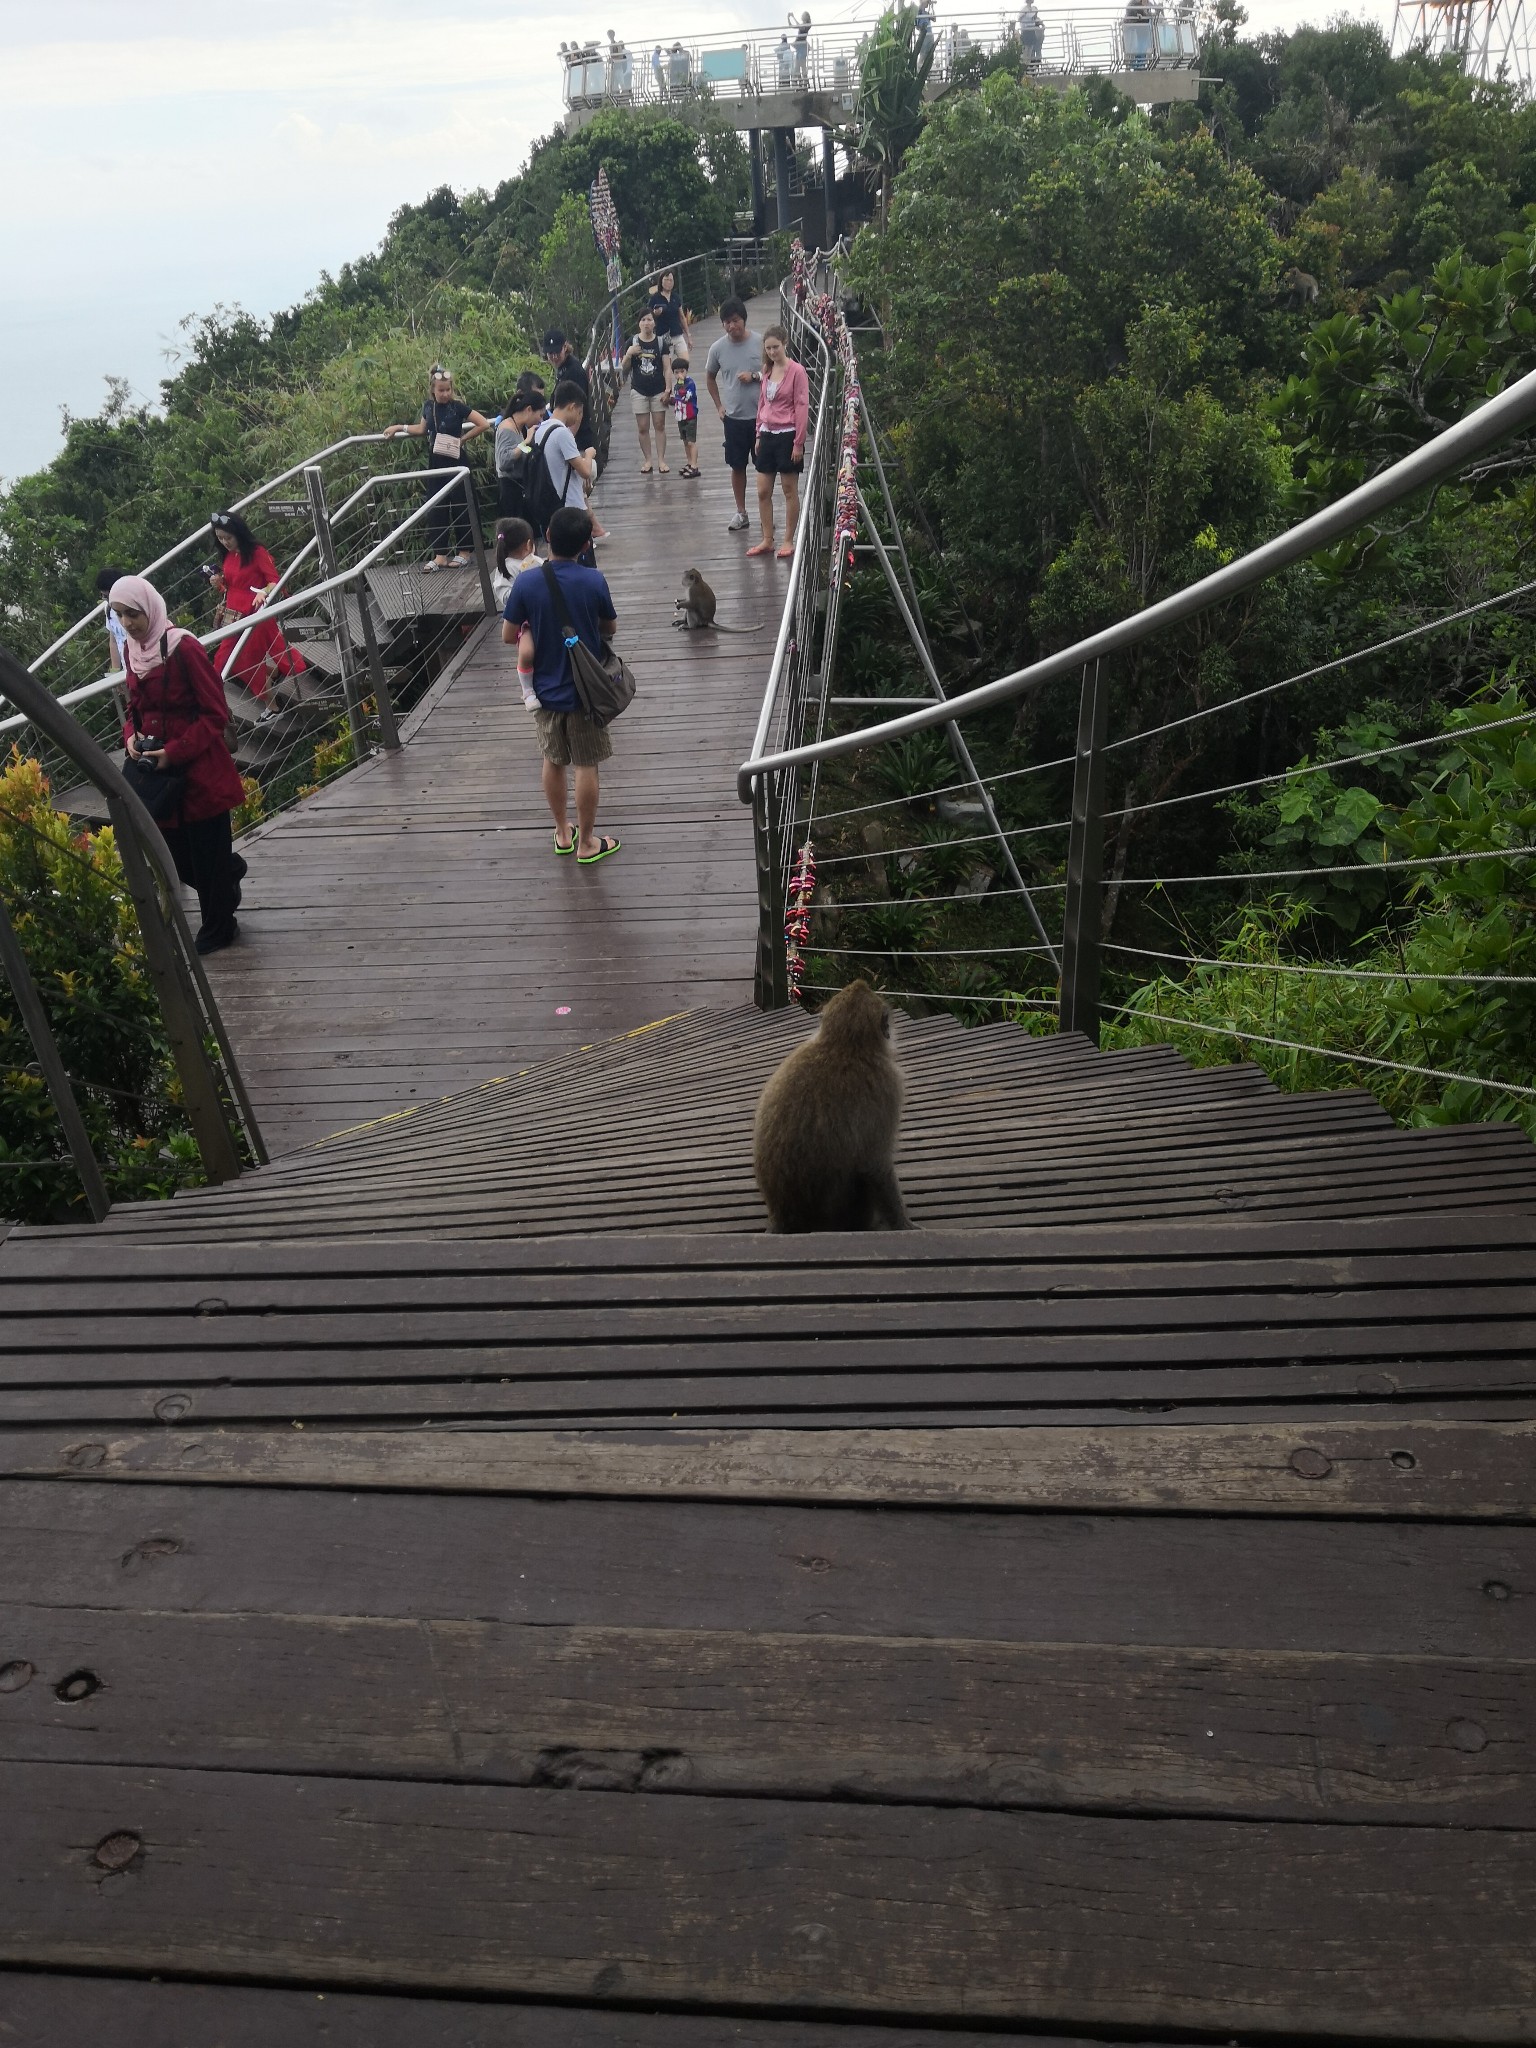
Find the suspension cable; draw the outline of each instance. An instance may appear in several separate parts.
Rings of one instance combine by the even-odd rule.
[[[1337,967],[1316,963],[1289,963],[1168,953],[1145,947],[1105,942],[1104,950],[1183,965],[1209,967],[1241,972],[1276,973],[1354,980],[1366,979],[1389,981],[1536,986],[1536,976]]]
[[[1536,716],[1536,710],[1528,710],[1514,716],[1371,749],[1352,756],[1301,764],[1275,773],[1228,785],[1219,786],[1104,813],[1105,820],[1136,815],[1201,799],[1229,794],[1288,780],[1294,776],[1322,772],[1379,759],[1389,755],[1443,743],[1459,743],[1477,735],[1531,722]]]
[[[924,959],[1029,955],[1048,957],[1047,949],[1043,946],[1001,945],[963,948],[933,948],[923,945],[920,950]],[[918,949],[912,947],[862,948],[835,947],[816,944],[807,949],[818,955],[829,957],[868,957],[903,958]]]
[[[1442,866],[1474,861],[1515,859],[1536,856],[1536,845],[1488,850],[1449,852],[1432,856],[1385,859],[1381,861],[1346,862],[1330,867],[1309,867],[1267,870],[1234,870],[1211,874],[1168,877],[1103,878],[1101,887],[1148,887],[1313,877],[1331,877],[1343,874],[1361,874]]]
[[[1346,1064],[1370,1066],[1419,1077],[1469,1085],[1512,1096],[1536,1100],[1536,1088],[1525,1087],[1480,1076],[1468,1075],[1352,1052],[1267,1036],[1239,1027],[1204,1024],[1138,1007],[1127,1006],[1114,1021],[1122,1029],[1121,1019],[1144,1019],[1178,1028],[1299,1053],[1309,1053]]]
[[[1419,625],[1374,644],[1247,693],[1110,742],[1104,751],[1115,751],[1243,705],[1367,659],[1489,609],[1501,607],[1536,590],[1536,579],[1512,590]]]
[[[1005,830],[1001,835],[992,832],[965,838],[947,839],[939,843],[944,849],[983,844],[993,844],[999,836],[1010,839],[1069,829],[1072,820],[1066,819],[1049,824]],[[858,854],[830,856],[818,859],[818,868],[844,865],[856,862],[894,858],[905,852],[923,853],[925,847],[904,845],[889,848],[877,853],[867,851]]]
[[[879,993],[886,996],[945,1004],[952,1003],[987,1003],[1004,1005],[1014,1008],[1027,1008],[1055,1013],[1058,1008],[1058,1002],[1010,994],[1001,996],[977,993],[882,988]],[[801,985],[806,992],[836,994],[840,992],[840,985],[805,983]]]
[[[884,798],[868,804],[852,806],[842,810],[820,813],[816,822],[823,824],[900,804],[907,804],[924,801],[974,788],[975,782],[968,779],[925,791],[915,792],[907,796]],[[1077,756],[1071,755],[1031,764],[1024,767],[985,775],[982,780],[989,786],[1073,764]]]

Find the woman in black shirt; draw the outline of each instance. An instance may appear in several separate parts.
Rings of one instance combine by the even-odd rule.
[[[440,488],[445,479],[431,473],[464,466],[463,447],[468,441],[489,428],[489,420],[457,397],[451,372],[434,365],[429,384],[430,394],[419,422],[387,427],[386,437],[404,434],[427,439],[427,495]],[[435,554],[427,572],[449,567],[469,566],[464,550],[470,541],[466,506],[461,492],[456,492],[430,510],[426,521]]]
[[[676,350],[685,355],[691,354],[689,332],[677,289],[675,273],[669,271],[663,274],[648,298],[647,307],[654,319],[656,335],[662,340],[664,351]]]

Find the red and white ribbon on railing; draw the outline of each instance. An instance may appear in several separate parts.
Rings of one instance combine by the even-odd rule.
[[[819,327],[842,377],[843,390],[841,432],[831,538],[832,554],[842,557],[845,570],[853,567],[852,549],[858,527],[858,460],[861,410],[859,373],[856,352],[847,325],[831,295],[823,292],[805,312],[812,274],[812,260],[797,237],[791,244],[790,285],[798,308]]]
[[[788,882],[785,934],[788,988],[791,1001],[800,1001],[800,987],[805,968],[805,956],[810,940],[811,904],[816,885],[816,867],[812,843],[808,840],[799,851]]]

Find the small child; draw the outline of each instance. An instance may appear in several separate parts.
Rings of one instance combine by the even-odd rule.
[[[495,552],[496,573],[493,579],[493,589],[504,605],[518,574],[537,564],[532,527],[521,518],[507,517],[498,524]],[[534,687],[535,643],[531,630],[525,624],[520,633],[517,646],[517,673],[525,707],[533,713],[541,707]]]
[[[689,374],[689,363],[686,355],[674,355],[672,362],[673,380],[672,401],[684,454],[680,475],[685,478],[697,478],[702,474],[696,460],[698,425],[698,396],[696,384]]]

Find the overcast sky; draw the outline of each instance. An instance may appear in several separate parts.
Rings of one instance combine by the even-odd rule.
[[[669,0],[659,14],[628,0],[563,0],[558,8],[504,0],[444,0],[436,10],[416,0],[266,0],[249,10],[197,0],[0,0],[0,68],[6,117],[0,129],[0,278],[0,386],[13,395],[0,416],[0,479],[44,464],[60,445],[60,410],[96,411],[109,373],[153,399],[182,316],[223,303],[264,315],[298,301],[320,274],[376,246],[394,209],[440,185],[492,186],[521,166],[533,141],[561,118],[559,42],[611,28],[633,43],[781,24],[776,0]],[[1326,0],[1248,0],[1254,28],[1289,26],[1336,11]],[[805,0],[819,26],[879,14],[879,0]],[[1356,0],[1350,10],[1390,24],[1390,0]],[[973,9],[941,3],[940,16]]]

